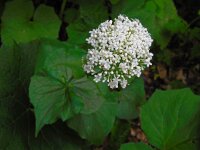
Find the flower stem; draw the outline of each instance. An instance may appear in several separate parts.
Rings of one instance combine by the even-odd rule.
[[[67,0],[63,0],[60,11],[59,15],[61,19],[62,19],[62,18],[66,4]]]

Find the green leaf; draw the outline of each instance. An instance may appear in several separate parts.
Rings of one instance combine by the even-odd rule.
[[[54,69],[59,65],[65,65],[73,69],[73,73],[74,77],[80,78],[78,77],[83,77],[85,73],[84,73],[82,65],[84,65],[83,64],[82,60],[85,55],[85,51],[76,46],[71,45],[63,42],[52,40],[43,40],[39,49],[40,49],[40,52],[37,60],[36,73],[43,71],[41,70],[45,70],[50,71],[51,70],[55,72],[60,70]],[[63,72],[61,71],[61,73],[65,73]]]
[[[108,102],[117,103],[118,101],[118,92],[111,90],[106,83],[101,82],[97,82],[99,83],[96,83],[98,87],[98,88],[101,92],[103,96],[106,100]],[[93,77],[90,78],[93,79]]]
[[[48,149],[57,150],[82,150],[81,146],[82,148],[83,141],[81,141],[78,137],[71,135],[70,136],[65,124],[55,124],[51,126],[49,126],[43,129],[41,134],[36,138],[31,137],[30,144],[30,149],[33,150],[50,150]]]
[[[14,45],[13,47],[9,47],[3,46],[0,50],[0,72],[1,70],[0,77],[0,97],[4,97],[8,95],[13,91],[22,90],[26,90],[27,93],[26,87],[27,89],[30,79],[30,77],[33,75],[38,51],[39,42],[36,41],[21,45]],[[15,89],[18,84],[22,85],[22,89],[18,88],[19,89]]]
[[[0,113],[0,149],[5,150],[28,150],[26,149],[35,150],[50,150],[48,149],[57,150],[55,149],[64,150],[68,149],[73,150],[79,150],[82,143],[75,141],[72,136],[68,137],[69,133],[66,133],[66,129],[61,128],[61,125],[53,125],[55,126],[45,128],[40,135],[36,139],[34,136],[34,119],[29,102],[27,93],[27,89],[30,81],[30,78],[34,72],[34,67],[35,61],[37,56],[39,43],[37,42],[33,42],[26,44],[20,45],[16,45],[13,47],[1,47],[0,50]],[[78,141],[81,140],[76,137]]]
[[[104,0],[98,0],[100,1],[92,0],[88,0],[86,4],[85,0],[78,0],[78,4],[80,5],[80,18],[84,19],[85,22],[93,27],[98,26],[101,22],[106,20],[108,19],[108,15],[106,6],[104,4]]]
[[[82,79],[73,80],[71,84],[72,84],[72,88],[75,94],[84,100],[84,107],[81,111],[82,114],[89,114],[98,111],[102,104],[104,100],[103,96],[99,90],[94,82],[86,78],[80,78]]]
[[[27,21],[33,16],[34,8],[32,2],[28,0],[14,0],[16,1],[11,1],[6,3],[6,7],[5,9],[2,17],[3,21],[10,22],[8,21],[15,23],[18,19],[18,21],[23,22]],[[22,8],[24,9],[19,9]]]
[[[178,145],[175,147],[174,147],[171,149],[169,150],[199,150],[199,144],[196,144],[192,142],[185,142],[185,143]]]
[[[85,114],[89,114],[95,112],[101,106],[104,99],[101,96],[93,82],[85,78],[77,80],[70,81],[71,79],[67,81],[68,76],[62,76],[65,78],[65,82],[63,82],[58,78],[46,75],[47,76],[39,76],[35,75],[31,80],[29,96],[34,107],[36,120],[36,136],[41,128],[46,124],[51,124],[55,122],[60,117],[64,122],[79,112]],[[69,74],[65,72],[66,75]]]
[[[104,96],[106,100],[111,102],[118,103],[117,106],[117,117],[121,119],[124,119],[129,120],[137,118],[139,113],[139,109],[141,105],[145,102],[145,98],[144,83],[142,78],[136,78],[129,82],[131,84],[124,89],[119,90],[121,91],[116,91],[110,90],[106,84],[104,83],[99,83],[97,84],[99,88]]]
[[[93,144],[100,145],[111,130],[113,126],[116,114],[116,107],[115,103],[105,102],[98,111],[91,114],[80,114],[74,117],[67,122],[68,126],[78,132],[80,136],[84,139],[86,139],[89,141]]]
[[[35,34],[36,32],[35,39],[40,38],[44,38],[57,39],[58,35],[58,34],[60,27],[61,22],[58,17],[55,13],[53,8],[48,6],[43,5],[41,4],[36,10],[33,17],[34,30]]]
[[[34,8],[31,0],[15,0],[13,1],[7,2],[6,5],[5,10],[2,17],[2,23],[1,30],[2,42],[6,45],[12,45],[14,42],[19,43],[23,43],[31,41],[39,38],[43,38],[43,37],[55,39],[57,38],[60,25],[60,22],[53,9],[53,8],[43,5],[39,5],[39,6],[34,13]]]
[[[161,47],[162,48],[166,47],[166,46],[170,40],[173,34],[181,32],[184,32],[187,26],[186,27],[186,22],[183,21],[177,14],[176,8],[172,0],[162,1],[164,0],[146,0],[148,1],[143,0],[137,1],[129,0],[125,1],[121,0],[120,2],[115,5],[113,5],[112,17],[114,18],[118,16],[120,14],[124,14],[131,18],[136,18],[140,20],[141,22],[148,30],[152,35],[155,40]]]
[[[126,89],[123,89],[123,90],[119,92],[118,98],[119,102],[118,107],[118,111],[117,116],[121,119],[125,119],[130,120],[135,118],[138,117],[139,108],[145,101],[145,97],[144,84],[142,79],[141,78],[137,78],[133,80],[133,82],[128,85]]]
[[[76,113],[77,106],[73,104],[75,102],[69,102],[71,101],[66,99],[69,93],[66,93],[65,85],[64,85],[58,81],[54,80],[53,78],[47,77],[34,76],[33,78],[32,76],[29,92],[30,90],[29,95],[34,108],[36,120],[36,135],[37,135],[41,128],[46,124],[51,124],[55,122],[58,118],[60,118],[64,121],[68,119],[73,116],[74,113]]]
[[[141,119],[142,127],[150,143],[160,149],[166,150],[167,149],[179,149],[184,145],[184,147],[190,147],[190,143],[196,139],[199,135],[197,133],[200,121],[199,119],[200,105],[200,96],[194,95],[190,89],[182,89],[178,90],[173,90],[163,91],[157,90],[152,96],[146,104],[142,107],[141,114]]]
[[[67,31],[69,37],[68,42],[72,43],[73,44],[79,44],[81,45],[86,43],[86,40],[85,40],[89,35],[89,31],[93,29],[93,28],[97,28],[100,23],[108,19],[108,15],[106,6],[104,5],[104,1],[102,0],[97,0],[99,1],[93,0],[88,0],[87,3],[83,0],[77,0],[77,3],[80,7],[80,15],[77,20],[72,23],[68,26]]]
[[[20,65],[18,60],[20,59],[19,49],[15,50],[11,48],[3,47],[0,50],[0,71],[1,69],[0,78],[0,97],[4,97],[11,93],[14,89],[16,84],[17,84],[17,80],[16,79],[19,72],[19,65]]]
[[[142,143],[129,143],[125,144],[122,144],[120,148],[120,150],[153,150],[151,147],[146,144]]]
[[[74,23],[73,23],[68,26],[67,31],[69,37],[68,40],[69,43],[81,45],[85,43],[86,43],[86,39],[89,35],[89,32],[92,28],[81,19],[76,20]]]
[[[98,89],[94,82],[84,77],[80,79],[83,73],[82,62],[82,57],[83,51],[72,47],[67,44],[63,44],[62,42],[44,41],[39,48],[40,52],[38,55],[36,71],[31,81],[29,92],[30,99],[34,107],[36,119],[36,135],[45,124],[51,124],[60,118],[64,121],[68,120],[70,118],[76,114],[80,112],[83,114],[89,114],[97,111],[102,104],[104,99]]]
[[[33,120],[32,114],[28,111],[24,110],[24,112],[18,111],[17,110],[21,107],[18,102],[17,104],[13,98],[8,100],[9,99],[1,99],[1,105],[8,108],[16,111],[15,112],[9,111],[6,112],[6,118],[2,118],[0,115],[1,122],[2,121],[5,123],[2,125],[0,125],[0,149],[14,150],[27,150],[27,146],[30,150],[50,150],[48,149],[57,150],[55,149],[64,150],[68,150],[66,149],[75,150],[79,150],[81,149],[79,145],[82,143],[76,142],[79,139],[75,140],[67,135],[69,134],[65,132],[66,128],[62,128],[62,126],[60,125],[54,125],[50,127],[45,128],[40,135],[36,138],[34,136],[34,127],[35,126],[29,125],[34,123]],[[2,100],[6,103],[10,103],[9,106],[4,104],[2,105]],[[13,117],[16,115],[13,113],[18,113],[19,117]],[[2,113],[2,109],[0,106],[0,110]],[[6,100],[7,102],[4,101]]]
[[[64,21],[68,23],[73,23],[79,16],[79,11],[77,9],[73,8],[67,8],[69,9],[65,10],[64,15]]]

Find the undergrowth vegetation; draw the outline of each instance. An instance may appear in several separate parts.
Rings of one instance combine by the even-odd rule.
[[[166,0],[7,0],[0,4],[1,26],[0,69],[0,150],[7,150],[122,150],[198,150],[200,131],[200,63],[199,59],[200,55],[200,10],[198,1]],[[131,77],[125,87],[109,88],[107,83],[93,81],[94,77],[84,72],[84,59],[91,48],[86,40],[90,35],[89,31],[97,28],[103,22],[117,18],[121,13],[131,19],[138,19],[150,34],[153,41],[150,50],[153,54],[152,66],[146,69],[140,77]],[[137,123],[144,138],[132,139],[130,132],[133,123]]]

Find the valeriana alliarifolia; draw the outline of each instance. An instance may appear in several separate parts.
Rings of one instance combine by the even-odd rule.
[[[151,61],[153,54],[148,51],[153,41],[151,37],[146,28],[143,27],[139,20],[135,19],[130,19],[123,15],[119,15],[114,21],[108,20],[100,24],[98,28],[93,30],[89,32],[91,36],[85,40],[93,47],[89,49],[86,58],[86,62],[84,65],[84,70],[85,72],[94,76],[94,82],[107,82],[109,87],[112,89],[120,87],[125,88],[128,83],[127,79],[137,76],[138,77],[140,76],[142,71],[147,67],[151,65]]]

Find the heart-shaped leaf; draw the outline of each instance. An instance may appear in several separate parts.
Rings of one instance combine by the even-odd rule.
[[[58,124],[50,126],[44,129],[40,135],[36,139],[34,136],[34,125],[35,121],[33,115],[32,108],[29,102],[27,91],[28,86],[30,81],[30,77],[33,75],[34,71],[35,61],[37,57],[39,42],[32,42],[30,43],[21,45],[17,45],[8,48],[4,46],[0,48],[0,108],[0,150],[28,150],[26,149],[34,150],[50,150],[48,149],[57,150],[55,149],[64,150],[68,149],[73,150],[80,150],[81,146],[79,145],[84,145],[77,136],[75,141],[73,136],[67,136],[70,135],[66,131],[66,124]]]
[[[38,55],[38,60],[36,69],[35,76],[32,77],[29,90],[29,95],[34,108],[36,119],[36,135],[45,124],[51,124],[60,118],[64,121],[68,120],[70,118],[79,112],[83,114],[89,114],[97,111],[101,106],[104,100],[102,96],[94,82],[89,79],[85,77],[81,78],[78,78],[83,71],[82,66],[82,61],[81,59],[83,52],[81,49],[74,49],[66,44],[64,44],[61,42],[55,42],[47,41],[42,43],[40,47],[40,52]]]
[[[57,38],[59,29],[61,24],[59,19],[56,15],[54,11],[51,7],[43,5],[43,4],[38,6],[38,7],[34,12],[34,7],[32,1],[30,0],[15,0],[13,1],[7,2],[6,5],[5,10],[2,17],[2,23],[1,30],[2,42],[6,45],[10,45],[14,43],[14,42],[19,43],[23,43],[31,41],[40,38],[48,38],[55,39]]]
[[[147,137],[149,142],[153,145],[162,150],[176,150],[185,147],[184,150],[190,147],[196,147],[192,143],[199,137],[198,132],[200,121],[199,114],[200,116],[200,96],[194,95],[190,89],[182,89],[180,90],[173,90],[163,91],[157,90],[145,105],[143,105],[141,112],[141,121],[142,127]]]

